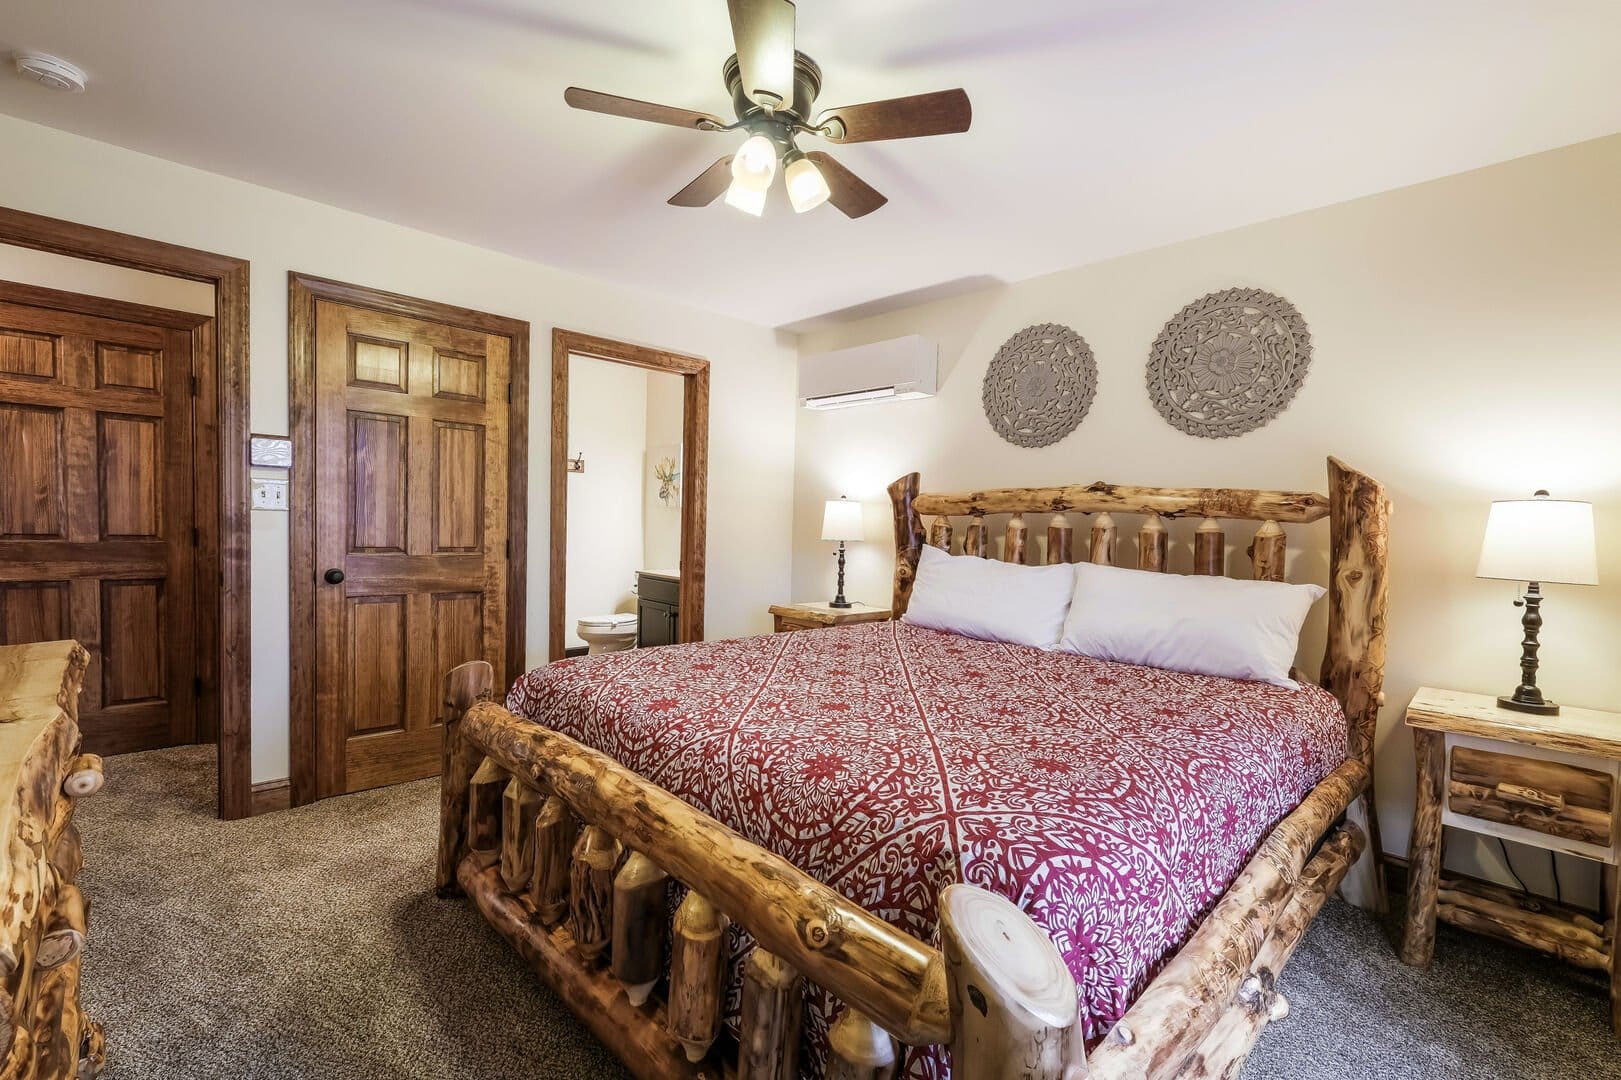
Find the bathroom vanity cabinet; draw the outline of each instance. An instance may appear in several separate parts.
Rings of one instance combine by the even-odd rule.
[[[673,644],[679,641],[679,577],[671,575],[643,571],[637,573],[638,613],[638,647]]]

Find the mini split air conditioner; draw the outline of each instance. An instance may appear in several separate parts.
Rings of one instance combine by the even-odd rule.
[[[913,335],[806,357],[800,361],[799,393],[805,408],[831,409],[899,400],[933,397],[936,391],[938,352],[936,344],[920,336]]]

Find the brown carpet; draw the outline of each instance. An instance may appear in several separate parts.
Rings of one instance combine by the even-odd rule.
[[[298,810],[229,824],[215,820],[212,748],[184,748],[109,759],[107,788],[79,811],[88,859],[82,880],[93,906],[84,979],[86,1006],[108,1029],[109,1080],[285,1078],[500,1078],[514,1080],[616,1079],[627,1075],[464,903],[436,900],[429,887],[437,811],[436,783],[423,782],[336,799]],[[1333,901],[1312,928],[1281,982],[1294,1012],[1262,1038],[1244,1078],[1621,1078],[1621,1052],[1607,1030],[1607,1003],[1600,982],[1544,958],[1442,928],[1435,965],[1424,973],[1399,965],[1375,922],[1360,912]]]

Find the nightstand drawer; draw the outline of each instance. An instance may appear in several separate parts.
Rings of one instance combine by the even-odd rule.
[[[1554,760],[1546,760],[1466,746],[1454,746],[1450,755],[1447,808],[1454,813],[1604,847],[1611,846],[1614,781],[1613,775]]]

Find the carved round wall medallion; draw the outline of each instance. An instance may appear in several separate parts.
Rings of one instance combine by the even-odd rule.
[[[1000,436],[1014,445],[1030,448],[1049,446],[1071,433],[1085,417],[1096,393],[1097,367],[1089,346],[1077,332],[1059,324],[1042,324],[1025,328],[1008,339],[999,349],[986,371],[982,389],[982,402],[989,423]]]
[[[1262,290],[1235,288],[1208,295],[1186,306],[1166,324],[1153,346],[1147,367],[1147,385],[1154,407],[1173,426],[1195,437],[1218,438],[1240,435],[1265,425],[1288,406],[1305,379],[1311,358],[1310,334],[1298,311],[1287,300]]]

